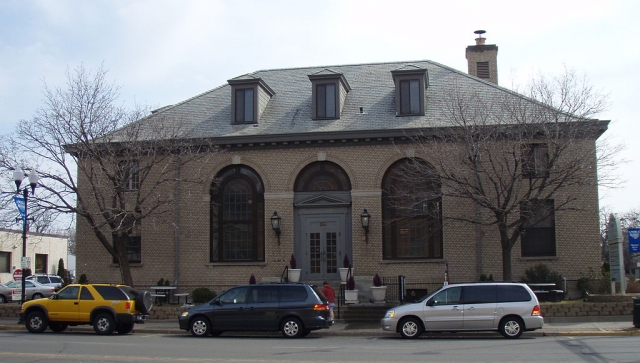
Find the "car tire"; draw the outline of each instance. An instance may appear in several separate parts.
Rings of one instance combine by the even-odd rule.
[[[7,300],[5,296],[4,295],[0,295],[0,304],[3,304],[7,302]]]
[[[303,334],[304,328],[301,322],[297,318],[289,317],[284,319],[281,325],[281,331],[283,336],[287,338],[298,338]]]
[[[34,333],[41,333],[45,331],[48,325],[47,319],[44,313],[40,311],[36,311],[28,314],[25,321],[25,325],[29,332]]]
[[[500,323],[499,327],[499,331],[505,338],[512,339],[518,338],[523,333],[524,325],[523,321],[517,317],[505,317]]]
[[[65,331],[68,327],[68,325],[67,324],[59,323],[49,323],[49,329],[53,331],[54,332],[61,332]]]
[[[198,337],[203,337],[211,334],[211,324],[207,318],[203,317],[197,317],[192,319],[190,323],[190,327],[189,329],[192,335]]]
[[[134,328],[135,323],[121,323],[116,325],[116,331],[117,333],[122,335],[127,334],[132,332]]]
[[[115,321],[112,315],[107,313],[99,313],[95,318],[93,322],[94,331],[98,334],[103,335],[107,335],[112,334],[116,327]]]
[[[400,322],[400,328],[399,330],[402,337],[405,338],[411,339],[419,337],[423,333],[423,328],[421,322],[417,319],[412,317],[404,319]]]
[[[153,299],[149,291],[144,290],[139,292],[135,299],[135,308],[143,314],[149,314],[153,306]]]
[[[32,296],[32,298],[33,300],[42,298],[45,296],[41,293],[34,293]]]

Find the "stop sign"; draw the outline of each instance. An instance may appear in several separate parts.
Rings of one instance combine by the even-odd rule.
[[[13,273],[13,277],[14,281],[17,281],[22,280],[22,269],[16,269]]]

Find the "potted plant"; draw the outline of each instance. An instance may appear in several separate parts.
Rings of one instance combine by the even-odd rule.
[[[343,267],[339,269],[340,276],[341,280],[342,283],[346,283],[347,279],[348,271],[350,266],[350,262],[348,257],[345,253],[345,256],[343,262]],[[353,276],[353,268],[351,268],[351,273]]]
[[[352,304],[357,303],[358,301],[358,290],[355,289],[355,281],[353,276],[350,276],[346,284],[345,297],[345,303]]]
[[[249,284],[256,284],[256,278],[254,274],[252,273],[250,277]]]
[[[374,303],[384,303],[385,301],[386,292],[387,286],[382,286],[382,281],[377,272],[373,278],[373,286],[370,287]]]
[[[294,254],[292,254],[289,262],[288,277],[288,281],[291,282],[298,282],[300,278],[301,269],[297,269],[297,263]]]

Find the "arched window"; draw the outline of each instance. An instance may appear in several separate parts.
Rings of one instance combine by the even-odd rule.
[[[346,191],[351,190],[350,180],[345,172],[341,167],[334,163],[324,161],[326,162],[315,162],[305,167],[299,174],[295,183],[295,192],[337,191]]]
[[[210,262],[220,262],[264,261],[264,189],[261,179],[254,170],[245,166],[238,165],[225,168],[218,175],[211,188],[210,221],[211,231]]]
[[[443,257],[442,238],[441,193],[441,185],[433,167],[422,159],[403,159],[395,163],[387,170],[382,183],[383,235],[383,259],[439,259]]]

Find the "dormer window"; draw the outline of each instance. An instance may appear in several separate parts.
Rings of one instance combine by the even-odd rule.
[[[425,89],[428,85],[427,70],[413,66],[407,66],[391,72],[393,77],[396,90],[396,116],[403,116],[424,115],[425,111]]]
[[[342,108],[347,94],[351,89],[343,74],[326,69],[308,76],[312,84],[312,119],[339,119]]]
[[[269,100],[275,93],[268,85],[259,78],[251,76],[242,76],[227,81],[232,88],[231,94],[232,110],[231,115],[232,123],[236,124],[253,123],[257,123]]]

